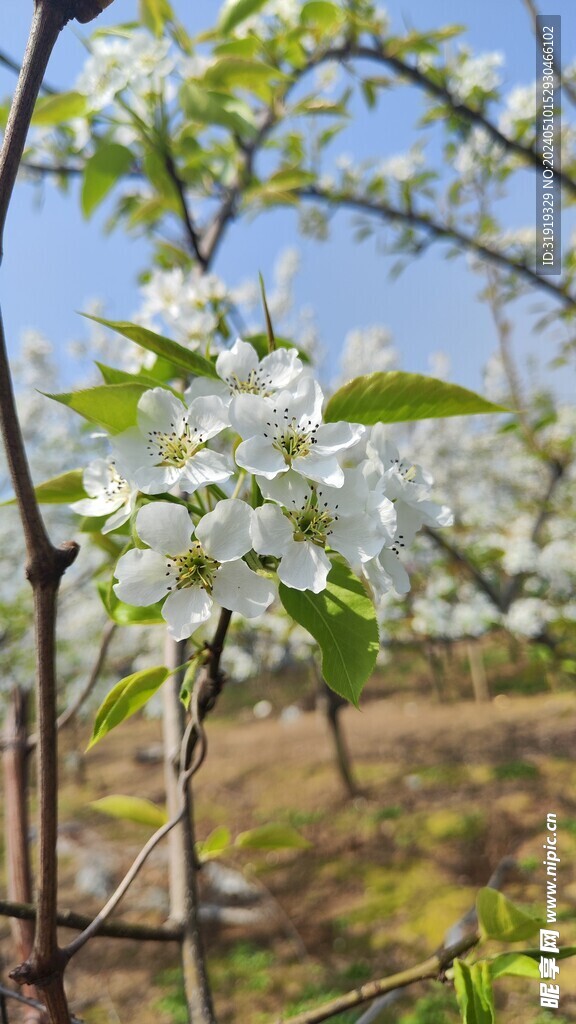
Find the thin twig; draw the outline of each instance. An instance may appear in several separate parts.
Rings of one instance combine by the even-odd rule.
[[[497,249],[463,232],[455,226],[437,222],[427,213],[418,213],[413,210],[401,210],[381,200],[370,199],[361,196],[355,197],[310,186],[295,191],[295,195],[299,195],[304,199],[317,201],[340,208],[345,208],[375,216],[379,216],[388,221],[404,223],[425,231],[436,239],[454,242],[464,249],[475,253],[496,264],[516,273],[535,286],[553,296],[567,308],[576,309],[576,299],[564,285],[556,285],[548,278],[539,276],[528,264],[513,259]]]
[[[22,994],[5,986],[0,983],[0,996],[3,998],[9,998],[27,1006],[44,1012],[45,1008],[43,1004],[38,1001],[28,997],[23,996]],[[72,1015],[70,1017],[71,1024],[84,1024],[84,1022]],[[9,1020],[6,1016],[5,1021]]]
[[[12,71],[19,76],[21,70],[21,66],[2,50],[0,50],[0,64]],[[41,87],[41,91],[48,95],[55,95],[61,91],[50,86],[43,80]]]
[[[99,935],[114,938],[143,941],[156,941],[165,942],[180,941],[182,934],[182,930],[179,926],[165,925],[154,926],[135,923],[118,920],[103,922],[99,930]],[[0,916],[13,917],[22,920],[34,920],[36,916],[36,907],[32,904],[4,900],[0,900]],[[91,916],[80,914],[71,910],[57,911],[57,926],[68,928],[82,932],[92,921]]]
[[[198,233],[194,225],[188,206],[186,196],[185,187],[179,175],[172,154],[167,148],[163,154],[164,164],[168,175],[173,184],[181,211],[182,219],[191,248],[195,257],[202,268],[205,269],[206,265],[205,258],[200,247],[200,241]]]
[[[422,963],[386,978],[369,982],[312,1010],[306,1011],[289,1018],[283,1017],[275,1018],[274,1024],[317,1024],[347,1010],[369,1001],[394,989],[405,988],[419,981],[429,979],[441,979],[445,971],[455,958],[468,951],[478,943],[479,939],[477,934],[467,936],[459,942],[434,954]]]
[[[552,61],[552,66],[555,74],[565,94],[572,104],[576,106],[576,91],[569,79],[566,78],[558,61],[553,56]],[[537,42],[539,42],[536,36],[537,26],[537,19],[539,12],[533,0],[522,0],[530,16],[533,29]]]
[[[457,115],[469,123],[483,128],[491,138],[505,149],[519,155],[540,172],[542,168],[542,155],[533,147],[524,145],[506,135],[481,112],[463,102],[445,86],[440,84],[415,65],[410,64],[386,48],[386,43],[380,43],[369,46],[350,43],[343,46],[327,50],[323,59],[343,60],[363,58],[377,63],[381,63],[395,71],[401,77],[406,78],[414,85],[443,102]],[[576,181],[556,167],[554,175],[568,192],[576,197]]]

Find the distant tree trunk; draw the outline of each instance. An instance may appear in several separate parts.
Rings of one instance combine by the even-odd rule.
[[[482,652],[478,644],[471,642],[467,642],[466,647],[472,682],[475,701],[480,703],[490,701],[490,695],[488,687]]]
[[[433,689],[437,699],[440,703],[444,702],[446,698],[443,685],[444,677],[442,661],[437,652],[435,646],[432,642],[425,643],[425,650],[427,658],[431,671],[431,680]]]
[[[28,802],[28,757],[27,740],[28,695],[23,688],[18,687],[13,690],[4,730],[3,759],[5,787],[5,830],[7,889],[8,899],[15,902],[31,904],[33,900],[32,874],[30,860]],[[34,939],[34,921],[10,918],[10,925],[16,956],[21,963],[27,960],[32,951]],[[47,1016],[41,1010],[26,1006],[22,1024],[36,1024],[47,1020]],[[22,986],[22,995],[34,999],[40,998],[34,986]]]
[[[170,920],[185,926],[181,947],[181,959],[189,1024],[215,1024],[215,1016],[206,971],[204,954],[199,926],[197,875],[191,789],[189,784],[186,813],[183,819],[169,834],[169,868]],[[163,719],[165,754],[165,778],[167,797],[167,813],[170,818],[178,811],[180,804],[177,782],[178,778],[178,761],[185,722],[184,708],[180,700],[181,673],[177,673],[164,684],[164,714]],[[177,642],[167,637],[165,666],[172,669],[183,662],[185,655],[185,642]]]
[[[359,795],[359,788],[354,777],[351,758],[342,728],[340,713],[347,701],[329,688],[315,666],[316,676],[318,687],[318,703],[323,708],[333,745],[335,761],[340,779],[348,796],[353,797]]]

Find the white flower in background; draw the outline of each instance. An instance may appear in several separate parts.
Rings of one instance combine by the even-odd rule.
[[[458,64],[450,68],[450,90],[456,98],[465,101],[476,88],[486,92],[491,92],[501,84],[501,76],[500,69],[505,63],[504,55],[500,52],[490,52],[473,56],[468,51],[463,51],[459,56]]]
[[[145,300],[137,317],[144,323],[157,328],[155,317],[159,318],[178,339],[192,348],[205,347],[207,338],[216,330],[219,321],[218,308],[227,300],[227,290],[221,279],[214,274],[204,274],[196,269],[185,271],[178,266],[168,270],[155,268],[141,290]]]
[[[512,137],[516,135],[519,122],[529,122],[531,127],[535,125],[536,113],[536,83],[514,87],[506,97],[504,109],[499,118],[498,127],[505,135]]]
[[[419,146],[416,146],[406,153],[394,155],[381,162],[378,166],[378,174],[386,179],[391,178],[400,183],[407,182],[424,166],[425,160],[423,152]]]
[[[538,598],[528,597],[516,600],[503,619],[505,627],[511,632],[520,636],[536,638],[541,634],[551,617],[551,609],[545,601]]]
[[[260,360],[258,354],[252,345],[238,338],[231,349],[220,353],[216,361],[216,370],[221,379],[221,383],[207,378],[196,378],[185,393],[187,403],[202,395],[217,395],[228,406],[234,396],[240,394],[249,394],[270,397],[276,392],[291,387],[303,373],[303,366],[296,349],[278,349],[270,353]]]
[[[161,93],[167,76],[174,70],[175,58],[169,53],[171,41],[153,39],[146,31],[133,32],[128,39],[112,39],[105,37],[97,37],[90,42],[90,55],[76,83],[76,89],[87,96],[91,110],[101,110],[113,101],[115,96],[128,87],[137,94]]]
[[[130,518],[134,510],[138,489],[130,484],[128,480],[122,476],[113,460],[100,458],[91,462],[83,472],[83,486],[89,497],[75,502],[70,506],[73,511],[83,516],[110,516],[102,529],[102,533],[108,533],[126,523]]]
[[[397,368],[398,362],[398,354],[393,344],[391,333],[384,327],[380,325],[374,325],[364,329],[356,329],[348,332],[345,338],[341,361],[342,372],[341,381],[347,381],[354,377],[371,373],[377,371],[387,371]]]
[[[192,493],[200,487],[226,480],[232,475],[232,467],[227,457],[206,447],[206,442],[220,432],[228,423],[226,408],[219,397],[195,399],[188,408],[172,393],[162,388],[154,388],[144,393],[138,403],[138,426],[114,437],[114,444],[121,461],[140,490],[147,494],[155,494],[169,490],[178,484],[188,493]]]
[[[321,424],[323,395],[318,383],[305,375],[299,382],[295,392],[281,391],[272,400],[259,396],[242,394],[234,398],[230,407],[230,423],[243,439],[235,454],[237,464],[250,472],[270,480],[292,468],[307,478],[340,488],[344,481],[344,475],[336,457],[337,453],[355,445],[364,434],[364,427],[343,422]]]
[[[370,495],[366,483],[359,470],[348,470],[342,486],[336,487],[309,483],[296,473],[290,472],[272,481],[261,481],[262,494],[276,503],[264,505],[255,510],[252,525],[253,547],[259,553],[273,555],[281,558],[278,570],[279,579],[289,587],[299,590],[310,590],[317,593],[325,589],[327,577],[331,564],[325,550],[330,548],[340,553],[353,565],[368,561],[381,549],[386,534],[381,522],[388,518],[388,540],[393,536],[395,529],[395,513],[392,503],[384,498],[378,505],[379,516],[368,513]]]
[[[202,517],[195,529],[185,506],[160,501],[151,503],[140,510],[136,518],[136,528],[141,539],[149,546],[149,550],[131,549],[118,560],[115,574],[118,580],[113,589],[120,600],[136,606],[146,606],[166,598],[162,611],[172,636],[178,640],[185,638],[210,617],[213,603],[249,618],[258,617],[274,599],[274,588],[270,581],[250,570],[241,557],[251,549],[250,527],[253,511],[246,503],[238,499],[227,499],[219,502],[216,508]]]
[[[420,526],[441,527],[453,525],[453,514],[447,506],[440,506],[426,498],[433,481],[431,475],[420,467],[400,458],[397,448],[386,438],[386,425],[376,424],[372,429],[366,448],[367,460],[362,464],[362,469],[371,488],[378,490],[395,503],[397,522],[396,543],[401,549],[411,542]]]

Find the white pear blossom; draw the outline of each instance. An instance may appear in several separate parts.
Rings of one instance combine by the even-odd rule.
[[[217,381],[202,377],[196,378],[185,392],[185,399],[189,402],[202,395],[218,395],[228,406],[234,396],[240,394],[249,394],[270,397],[277,391],[291,388],[302,374],[304,368],[296,349],[278,349],[270,353],[260,360],[257,352],[252,345],[238,338],[230,350],[221,352],[216,359],[216,370],[221,380]]]
[[[399,547],[403,547],[412,542],[416,533],[421,526],[441,527],[453,525],[453,514],[447,506],[440,506],[426,498],[434,479],[429,473],[417,465],[401,459],[397,448],[386,437],[386,427],[382,424],[376,424],[372,429],[366,448],[367,458],[362,467],[364,473],[371,487],[379,490],[395,503],[397,519],[397,530],[395,539]]]
[[[265,610],[274,598],[274,588],[270,581],[250,570],[241,557],[251,549],[250,529],[253,511],[246,503],[238,499],[227,499],[219,502],[216,508],[201,518],[195,529],[188,512],[183,505],[160,501],[150,503],[141,509],[136,518],[136,528],[141,540],[149,546],[148,550],[133,549],[122,555],[117,564],[114,591],[120,600],[136,606],[145,606],[166,598],[162,611],[172,636],[178,640],[185,638],[210,617],[214,602],[229,610],[238,612],[247,618],[255,618]]]
[[[370,497],[367,485],[359,470],[348,470],[341,488],[311,484],[292,471],[274,480],[262,482],[262,493],[277,504],[266,504],[255,510],[252,526],[253,547],[258,553],[279,556],[281,560],[278,569],[279,579],[289,587],[318,593],[324,589],[331,564],[325,549],[330,548],[340,553],[353,565],[369,560],[381,549],[386,532],[382,524],[388,519],[388,539],[395,532],[395,514],[393,504],[385,498],[378,502],[378,515],[368,512]]]
[[[118,528],[129,520],[134,511],[138,489],[134,486],[120,473],[114,460],[99,458],[91,462],[83,472],[83,486],[89,497],[75,502],[70,506],[73,511],[85,516],[110,516],[102,528],[102,533],[108,533]]]
[[[173,393],[161,388],[154,388],[144,393],[138,403],[138,425],[114,437],[114,447],[140,490],[148,495],[167,491],[177,485],[191,494],[199,487],[228,480],[232,473],[232,467],[227,456],[206,448],[206,442],[220,432],[228,423],[226,408],[219,397],[198,397],[187,407]]]
[[[282,391],[271,399],[255,395],[241,394],[234,398],[230,407],[230,423],[243,439],[235,453],[237,464],[250,472],[270,480],[292,468],[307,478],[336,487],[343,486],[344,475],[336,454],[355,445],[364,434],[364,427],[343,422],[321,424],[323,394],[317,382],[310,377],[305,376],[298,382],[296,392]]]

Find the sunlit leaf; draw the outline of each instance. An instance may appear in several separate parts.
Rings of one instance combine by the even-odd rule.
[[[540,971],[538,963],[533,959],[525,954],[512,952],[513,953],[504,953],[497,956],[490,961],[490,971],[493,979],[506,975],[536,978],[540,978]],[[539,956],[543,955],[539,951]]]
[[[87,314],[82,315],[113,330],[139,345],[143,348],[167,359],[177,367],[184,369],[190,374],[214,378],[218,377],[215,367],[209,360],[197,353],[189,350],[183,346],[138,324],[121,321],[112,321]]]
[[[136,424],[138,402],[144,392],[149,389],[146,385],[138,383],[123,383],[111,385],[101,385],[75,392],[56,394],[46,394],[47,397],[67,406],[91,422],[95,423],[113,434],[123,431]]]
[[[74,118],[85,116],[87,109],[87,97],[83,94],[73,91],[40,97],[36,103],[31,123],[36,126],[48,127],[58,125]]]
[[[454,384],[417,374],[400,371],[375,372],[375,373],[355,378],[338,390],[328,401],[324,415],[328,423],[343,420],[371,425],[380,422],[386,423],[508,411],[471,391]]]
[[[239,25],[249,17],[260,10],[266,4],[267,0],[234,0],[225,4],[221,12],[218,24],[218,28],[223,35],[230,33]]]
[[[92,735],[88,747],[90,749],[114,728],[141,709],[154,695],[170,673],[165,665],[136,672],[129,675],[116,684],[107,696],[97,712]]]
[[[272,823],[239,833],[234,840],[234,846],[241,848],[272,850],[306,848],[310,846],[309,841],[293,828],[289,826]]]
[[[196,847],[197,852],[200,862],[204,862],[221,856],[231,845],[231,834],[229,829],[224,826],[219,826],[211,832],[205,840],[197,842]]]
[[[462,1018],[463,1024],[495,1024],[495,1013],[489,964],[484,960],[471,965],[456,959],[453,966],[455,991]]]
[[[476,902],[477,913],[481,932],[484,937],[496,939],[505,942],[515,942],[527,939],[534,935],[541,926],[538,920],[528,915],[522,910],[517,907],[500,892],[492,888],[484,887],[479,891]]]
[[[89,217],[118,181],[130,168],[134,161],[133,153],[126,147],[117,143],[101,143],[85,165],[81,196],[81,207],[85,217]]]
[[[373,671],[379,647],[378,629],[374,606],[358,578],[343,563],[335,562],[330,572],[326,590],[318,594],[307,591],[302,592],[280,585],[279,593],[282,604],[290,616],[307,630],[319,644],[322,654],[322,673],[327,684],[337,693],[357,706],[362,689]]]
[[[97,811],[112,817],[158,828],[165,824],[168,819],[165,810],[147,799],[138,797],[114,794],[90,802],[90,806]]]
[[[86,498],[87,494],[83,486],[83,470],[71,470],[60,475],[49,479],[37,485],[34,489],[37,501],[44,504],[68,504]],[[4,505],[11,505],[16,503],[16,499],[12,498],[7,501],[0,503],[0,507]]]

